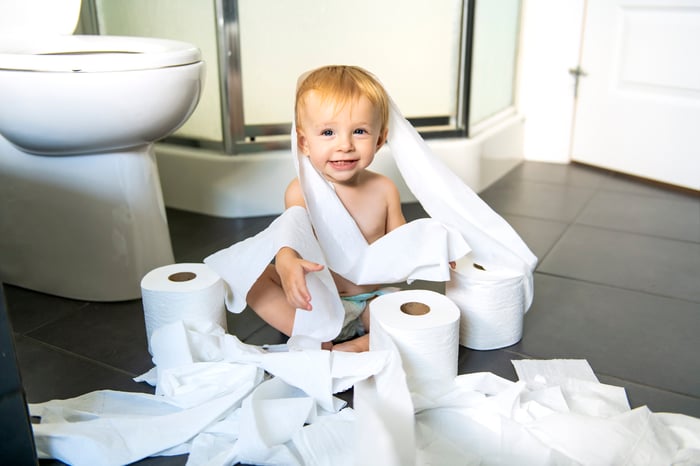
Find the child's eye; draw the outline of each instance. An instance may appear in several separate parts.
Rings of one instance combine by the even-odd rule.
[[[355,134],[367,134],[367,131],[364,129],[359,128],[354,131]]]
[[[326,129],[321,132],[322,137],[323,136],[332,136],[333,134],[333,130],[329,129]]]

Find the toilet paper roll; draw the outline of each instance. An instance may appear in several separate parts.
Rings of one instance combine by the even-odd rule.
[[[394,343],[400,355],[410,391],[422,393],[433,390],[438,385],[451,384],[457,374],[459,342],[459,325],[460,313],[458,308],[447,296],[428,290],[406,290],[380,296],[372,301],[370,306],[371,314],[370,349],[375,350],[387,349],[387,337]]]
[[[151,345],[151,336],[156,329],[164,325],[181,320],[186,321],[203,321],[216,323],[227,330],[226,313],[224,302],[225,295],[224,284],[220,277],[211,269],[207,265],[199,263],[182,263],[169,265],[154,269],[145,275],[141,282],[142,297],[149,352],[152,354]]]
[[[477,350],[488,350],[506,347],[516,343],[522,338],[523,318],[526,308],[525,283],[526,277],[519,272],[492,265],[475,265],[469,256],[464,261],[459,261],[456,268],[451,271],[451,279],[446,285],[446,294],[458,307],[461,313],[460,324],[460,345]]]

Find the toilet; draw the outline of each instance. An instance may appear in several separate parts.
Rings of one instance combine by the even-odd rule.
[[[80,0],[0,0],[0,282],[71,299],[94,301],[120,301],[140,298],[140,281],[148,271],[174,262],[154,151],[154,142],[172,133],[186,121],[198,104],[205,68],[198,48],[188,43],[163,39],[110,36],[73,36],[80,10]]]

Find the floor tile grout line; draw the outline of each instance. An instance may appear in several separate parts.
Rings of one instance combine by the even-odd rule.
[[[700,243],[700,241],[696,241],[688,239],[674,238],[667,236],[656,235],[647,233],[641,233],[637,231],[624,230],[617,228],[606,227],[601,225],[593,225],[585,222],[573,221],[570,226],[583,226],[587,228],[592,228],[598,230],[608,231],[614,233],[625,233],[630,235],[647,237],[648,238],[656,238],[665,240],[670,241],[677,241],[683,243],[687,243],[691,245],[696,245]]]
[[[670,189],[656,188],[650,186],[651,189],[656,189],[656,192],[643,192],[636,190],[620,188],[616,189],[612,187],[604,185],[598,190],[605,193],[627,195],[647,199],[651,198],[658,199],[664,199],[672,201],[687,202],[700,201],[700,198],[690,194],[679,192]]]
[[[537,264],[535,269],[533,273],[538,271],[540,265],[543,264],[546,259],[552,252],[555,248],[562,240],[573,224],[567,222],[566,226],[552,243],[548,250],[545,253],[542,258],[538,258]]]
[[[64,355],[74,357],[83,361],[91,363],[96,365],[128,376],[133,379],[135,377],[142,374],[135,374],[131,372],[111,365],[99,360],[90,358],[86,356],[67,350],[66,349],[27,335],[23,335],[22,338],[27,340],[31,340],[30,343],[34,343],[46,348]]]
[[[561,240],[574,223],[575,219],[580,215],[580,211],[575,218],[571,220],[555,219],[550,219],[515,213],[501,212],[496,212],[501,216],[507,215],[536,220],[556,222],[557,223],[566,225],[565,227],[552,244],[545,254],[540,258],[538,257],[537,265],[542,264],[547,257]],[[513,181],[521,182],[522,181],[532,181],[521,177],[519,177],[514,180],[509,180],[502,186],[507,187]],[[571,187],[570,183],[554,183],[540,182],[543,184]],[[586,203],[581,209],[585,208],[593,197],[596,191],[594,190],[591,196]],[[585,189],[589,189],[593,190],[593,187]]]
[[[19,335],[28,336],[33,333],[49,325],[54,324],[68,317],[73,315],[87,307],[92,303],[86,301],[76,308],[60,315],[58,315],[40,323],[34,327],[28,330],[22,331],[15,331],[14,333]]]
[[[598,191],[608,194],[615,194],[635,197],[641,199],[639,200],[652,198],[662,200],[667,200],[672,202],[693,203],[700,202],[700,195],[695,196],[695,195],[677,192],[670,189],[656,188],[656,192],[652,193],[642,192],[637,190],[623,189],[616,189],[602,185]]]
[[[518,356],[519,357],[527,359],[534,359],[530,356],[524,353],[522,353],[512,349],[509,349],[509,347],[502,348],[502,350],[506,353]]]
[[[601,188],[597,187],[579,209],[575,216],[571,221],[567,230],[573,225],[577,224],[578,220],[583,214],[596,196],[597,196]]]
[[[571,225],[581,226],[616,233],[623,233],[632,235],[674,241],[685,243],[692,245],[696,245],[700,244],[700,241],[696,241],[687,239],[683,239],[646,233],[637,232],[607,227],[598,225],[594,225],[583,222],[576,222]]]
[[[504,190],[514,188],[514,183],[519,182],[525,181],[527,183],[537,184],[546,186],[563,188],[567,190],[572,189],[591,192],[591,197],[599,190],[595,187],[585,186],[578,186],[566,184],[537,181],[514,180],[492,188],[494,191],[499,190]],[[481,192],[483,193],[478,193],[479,197],[486,202],[487,201],[483,198],[488,196],[488,192]],[[587,202],[591,200],[589,199]]]
[[[606,373],[597,371],[594,371],[597,376],[602,376],[620,381],[621,382],[634,384],[638,386],[663,392],[675,395],[681,396],[700,401],[700,396],[690,394],[671,389],[660,387],[643,382]]]
[[[501,211],[497,211],[490,206],[500,217],[507,216],[518,217],[526,219],[547,222],[569,225],[572,223],[572,220],[557,218],[546,217],[536,216],[529,214],[515,212]]]
[[[670,295],[654,293],[651,293],[647,291],[619,286],[612,285],[608,283],[594,281],[557,274],[549,272],[545,272],[538,269],[534,272],[537,274],[541,274],[546,276],[564,279],[587,284],[600,286],[611,289],[620,290],[644,294],[644,295],[657,297],[676,300],[693,304],[698,304],[700,301]]]

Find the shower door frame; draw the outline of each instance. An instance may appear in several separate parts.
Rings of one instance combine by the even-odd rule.
[[[233,155],[289,148],[289,134],[291,130],[291,123],[255,125],[246,125],[243,104],[243,91],[238,0],[214,0],[217,23],[217,38],[219,53],[220,88],[223,150],[226,154]],[[459,57],[460,63],[458,80],[456,114],[443,116],[408,118],[424,138],[469,137],[470,80],[471,75],[474,22],[475,0],[462,0],[461,31]]]

